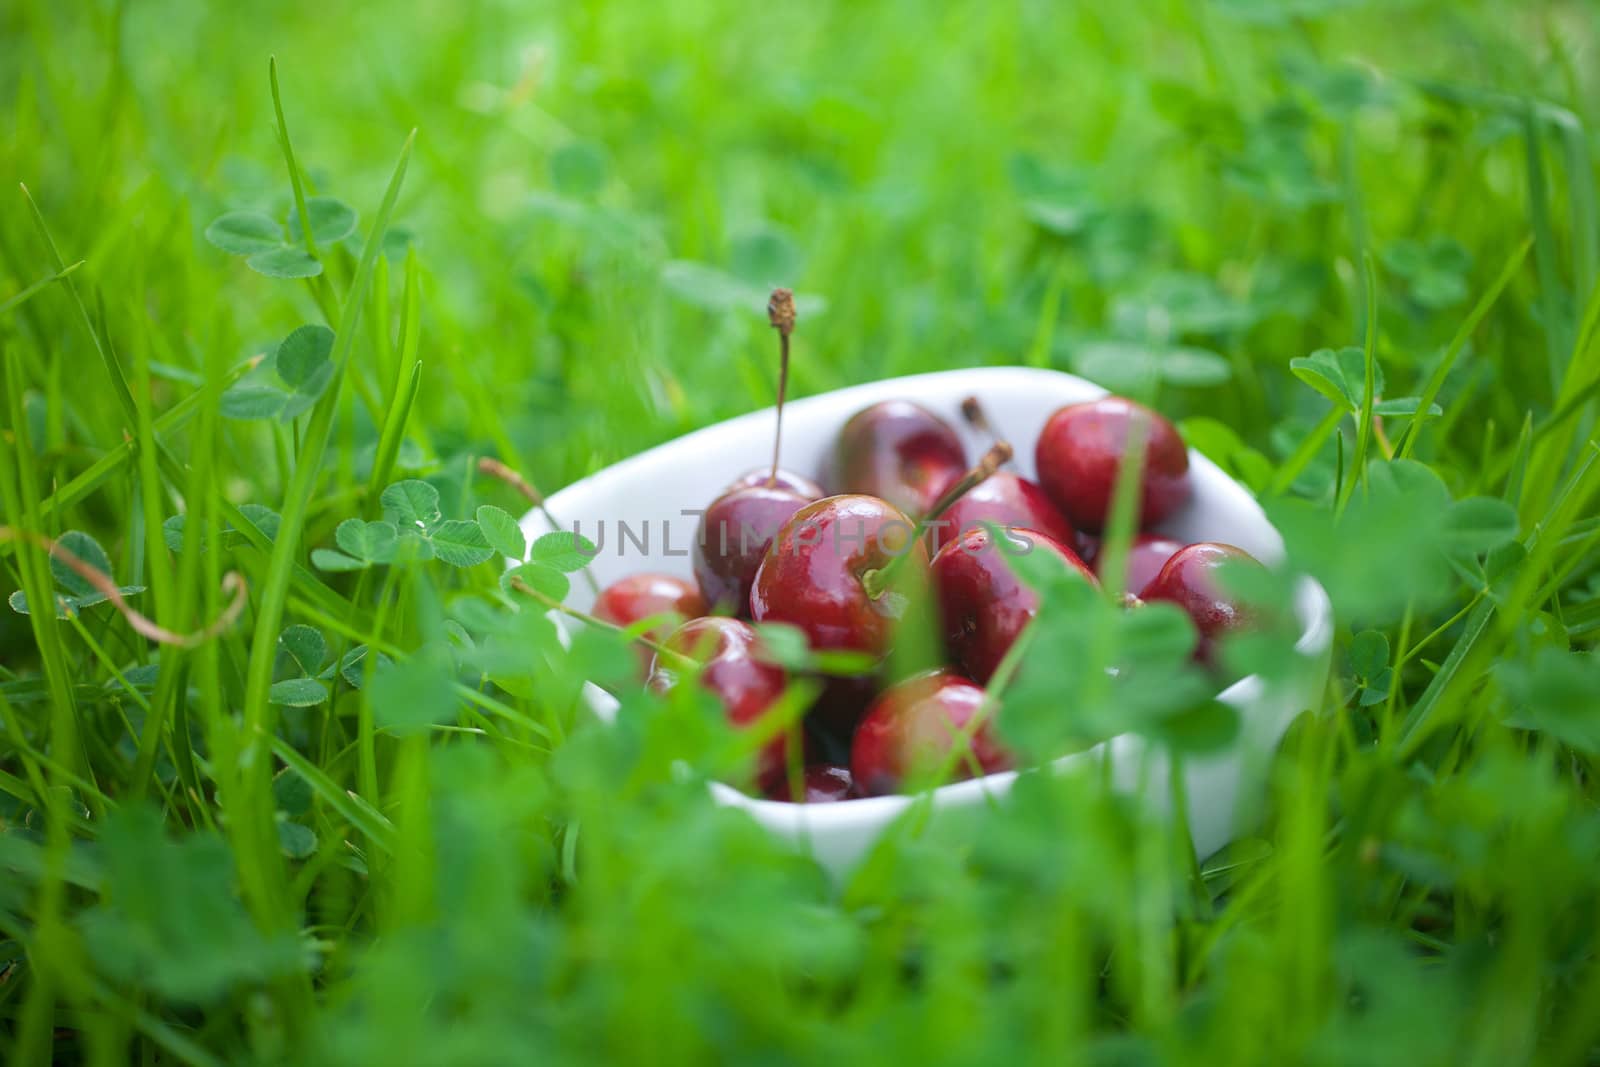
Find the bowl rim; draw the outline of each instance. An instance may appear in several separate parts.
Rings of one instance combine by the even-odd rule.
[[[935,807],[958,806],[1005,795],[1019,776],[1048,768],[1054,771],[1101,758],[1110,750],[1146,744],[1143,738],[1130,731],[1038,765],[989,774],[911,793],[856,798],[835,803],[813,804],[757,798],[719,780],[707,783],[717,802],[745,809],[771,829],[807,835],[886,824],[916,804],[931,801]],[[1057,387],[1068,383],[1088,400],[1110,395],[1110,391],[1076,375],[1048,368],[1009,366],[981,366],[926,372],[861,383],[793,399],[786,406],[786,420],[813,407],[834,407],[855,397],[867,404],[880,399],[885,386],[949,384],[951,395],[980,391],[983,383],[1003,379],[1023,383],[1031,379]],[[596,482],[620,481],[661,461],[662,455],[772,420],[774,408],[769,406],[701,427],[599,469],[553,493],[520,518],[524,529],[545,529],[544,508],[559,513],[562,496],[593,488]],[[1314,579],[1303,574],[1295,579],[1294,611],[1303,627],[1294,647],[1301,659],[1312,663],[1330,652],[1333,635],[1332,604],[1324,588]],[[1227,686],[1214,698],[1246,712],[1267,693],[1267,684],[1260,675],[1248,675]],[[615,712],[616,698],[591,682],[585,684],[584,694],[591,711],[604,719]],[[1207,468],[1246,494],[1259,509],[1257,497],[1192,446],[1186,446],[1191,465]],[[564,631],[575,623],[569,617],[553,611],[548,615]],[[1262,518],[1277,537],[1277,530],[1263,514]]]

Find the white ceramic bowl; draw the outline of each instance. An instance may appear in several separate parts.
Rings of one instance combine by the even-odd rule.
[[[548,510],[569,530],[576,522],[586,537],[604,542],[591,570],[602,586],[630,573],[650,571],[692,576],[689,550],[698,524],[694,514],[733,478],[769,461],[775,413],[768,408],[703,429],[601,470],[547,498]],[[988,443],[967,433],[958,408],[963,397],[977,395],[993,421],[1017,444],[1016,465],[1025,476],[1034,476],[1033,443],[1048,416],[1063,405],[1104,396],[1105,390],[1073,375],[1029,368],[995,367],[940,372],[880,381],[789,402],[784,419],[783,466],[800,474],[819,475],[839,429],[852,414],[871,403],[893,399],[914,400],[941,414],[968,437],[969,454],[976,457]],[[1296,686],[1271,688],[1255,675],[1231,685],[1219,698],[1239,709],[1242,726],[1235,744],[1215,755],[1185,760],[1183,774],[1195,847],[1202,857],[1215,851],[1252,820],[1272,751],[1295,716],[1314,705],[1326,675],[1333,631],[1327,594],[1311,579],[1300,579],[1294,606],[1303,631],[1295,648],[1308,662]],[[841,877],[859,861],[882,831],[916,799],[910,796],[889,796],[816,806],[757,800],[723,784],[712,785],[718,802],[743,808],[768,830],[811,852],[824,867]],[[1235,544],[1268,563],[1282,558],[1283,542],[1249,492],[1192,449],[1193,500],[1161,528],[1182,541],[1217,540]],[[1144,780],[1146,802],[1165,810],[1169,771],[1160,753],[1145,754],[1142,738],[1125,735],[1057,761],[1056,767],[1101,758],[1109,745],[1114,787],[1131,792]],[[1006,772],[940,787],[932,796],[934,812],[974,807],[1008,792],[1018,772]],[[597,714],[609,720],[617,706],[613,697],[591,684],[586,695]],[[535,510],[521,520],[530,538],[550,531],[550,524]],[[594,598],[586,583],[574,583],[570,606],[586,610]],[[620,522],[634,534],[624,542],[618,535]]]

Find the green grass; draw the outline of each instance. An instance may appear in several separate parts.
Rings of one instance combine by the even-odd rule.
[[[32,540],[0,542],[0,590],[75,611],[0,612],[0,1058],[17,1063],[424,1062],[1047,1059],[1054,1062],[1577,1063],[1600,1058],[1600,520],[1600,243],[1593,172],[1600,15],[1583,2],[1156,0],[1136,5],[878,3],[778,6],[685,0],[653,5],[452,5],[356,13],[330,5],[8,4],[0,11],[0,158],[15,186],[0,191],[0,500],[6,529],[99,546],[128,603],[189,643],[152,643]],[[764,293],[779,282],[802,295],[791,396],[924,369],[1025,363],[1078,371],[1169,411],[1188,438],[1256,491],[1285,532],[1293,564],[1328,585],[1341,623],[1334,676],[1274,758],[1266,818],[1199,868],[1172,829],[1088,776],[1031,776],[982,826],[908,821],[842,886],[708,799],[702,783],[750,757],[698,700],[628,697],[622,729],[599,730],[576,712],[583,677],[627,681],[632,651],[595,632],[563,652],[548,622],[498,585],[499,516],[525,503],[477,462],[493,456],[548,491],[657,442],[770,401],[775,367]],[[1023,687],[1007,712],[1020,747],[1041,757],[1117,707],[1112,696],[1069,725],[1042,719]],[[559,598],[571,551],[545,542],[526,582]],[[1205,741],[1164,705],[1146,731],[1175,749]],[[1270,632],[1235,649],[1240,666],[1272,670],[1284,647]],[[212,230],[232,212],[265,212],[272,232]],[[380,523],[417,517],[430,534],[397,538]],[[235,571],[249,603],[227,623]],[[1071,684],[1030,664],[1027,686]]]

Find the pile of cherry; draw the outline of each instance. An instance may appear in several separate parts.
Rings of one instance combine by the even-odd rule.
[[[1062,407],[1049,418],[1036,443],[1037,483],[1003,468],[1011,447],[999,442],[972,469],[956,429],[932,412],[908,400],[877,403],[854,415],[841,430],[823,486],[773,465],[736,479],[705,510],[694,550],[695,582],[660,574],[629,575],[602,591],[593,614],[620,627],[672,613],[689,620],[662,634],[648,683],[662,693],[691,675],[722,704],[732,725],[745,727],[762,717],[789,685],[789,674],[766,654],[754,623],[783,623],[800,629],[813,650],[856,652],[885,662],[908,601],[896,592],[908,578],[921,582],[937,608],[946,666],[884,685],[880,674],[826,678],[800,732],[781,733],[758,754],[756,784],[769,799],[826,802],[897,792],[912,776],[940,766],[954,779],[1010,768],[1011,758],[997,738],[984,687],[1040,606],[1039,597],[1013,575],[1009,560],[1024,542],[1096,585],[1099,548],[1123,460],[1136,433],[1143,444],[1138,490],[1139,532],[1128,550],[1123,588],[1130,611],[1149,599],[1174,602],[1190,615],[1200,635],[1195,658],[1209,667],[1220,635],[1249,623],[1249,612],[1218,586],[1215,570],[1247,556],[1240,548],[1214,543],[1184,544],[1148,530],[1185,504],[1192,493],[1187,452],[1174,426],[1159,414],[1126,399],[1111,397]],[[792,797],[789,744],[802,742],[803,795]],[[989,429],[975,399],[962,409],[974,426]],[[1020,540],[1007,551],[992,542],[997,535]]]

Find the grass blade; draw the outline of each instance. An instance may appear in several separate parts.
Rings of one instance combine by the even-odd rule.
[[[422,367],[417,357],[420,341],[420,303],[417,262],[414,250],[407,255],[404,299],[402,313],[401,350],[393,396],[383,426],[366,494],[369,512],[375,516],[381,509],[379,502],[382,489],[389,483],[401,446],[406,425],[420,386]]]
[[[1480,297],[1451,340],[1444,357],[1431,375],[1422,392],[1418,410],[1427,411],[1433,404],[1461,353],[1483,319],[1505,290],[1526,257],[1534,239],[1530,236],[1519,244],[1489,287]],[[1397,458],[1404,459],[1410,457],[1425,421],[1417,418],[1408,427],[1405,438],[1397,453]]]
[[[277,123],[277,133],[280,146],[285,158],[295,204],[307,253],[314,259],[321,259],[314,237],[306,201],[301,173],[295,158],[283,109],[275,56],[269,58],[269,79],[272,100]]]
[[[289,767],[302,777],[317,795],[345,820],[386,852],[393,853],[396,839],[393,825],[357,795],[341,788],[319,768],[304,757],[289,744],[276,736],[262,735],[274,753]]]
[[[0,304],[0,316],[7,314],[24,303],[31,297],[54,283],[65,279],[73,272],[83,266],[84,261],[80,260],[57,272],[30,285],[12,297]]]

